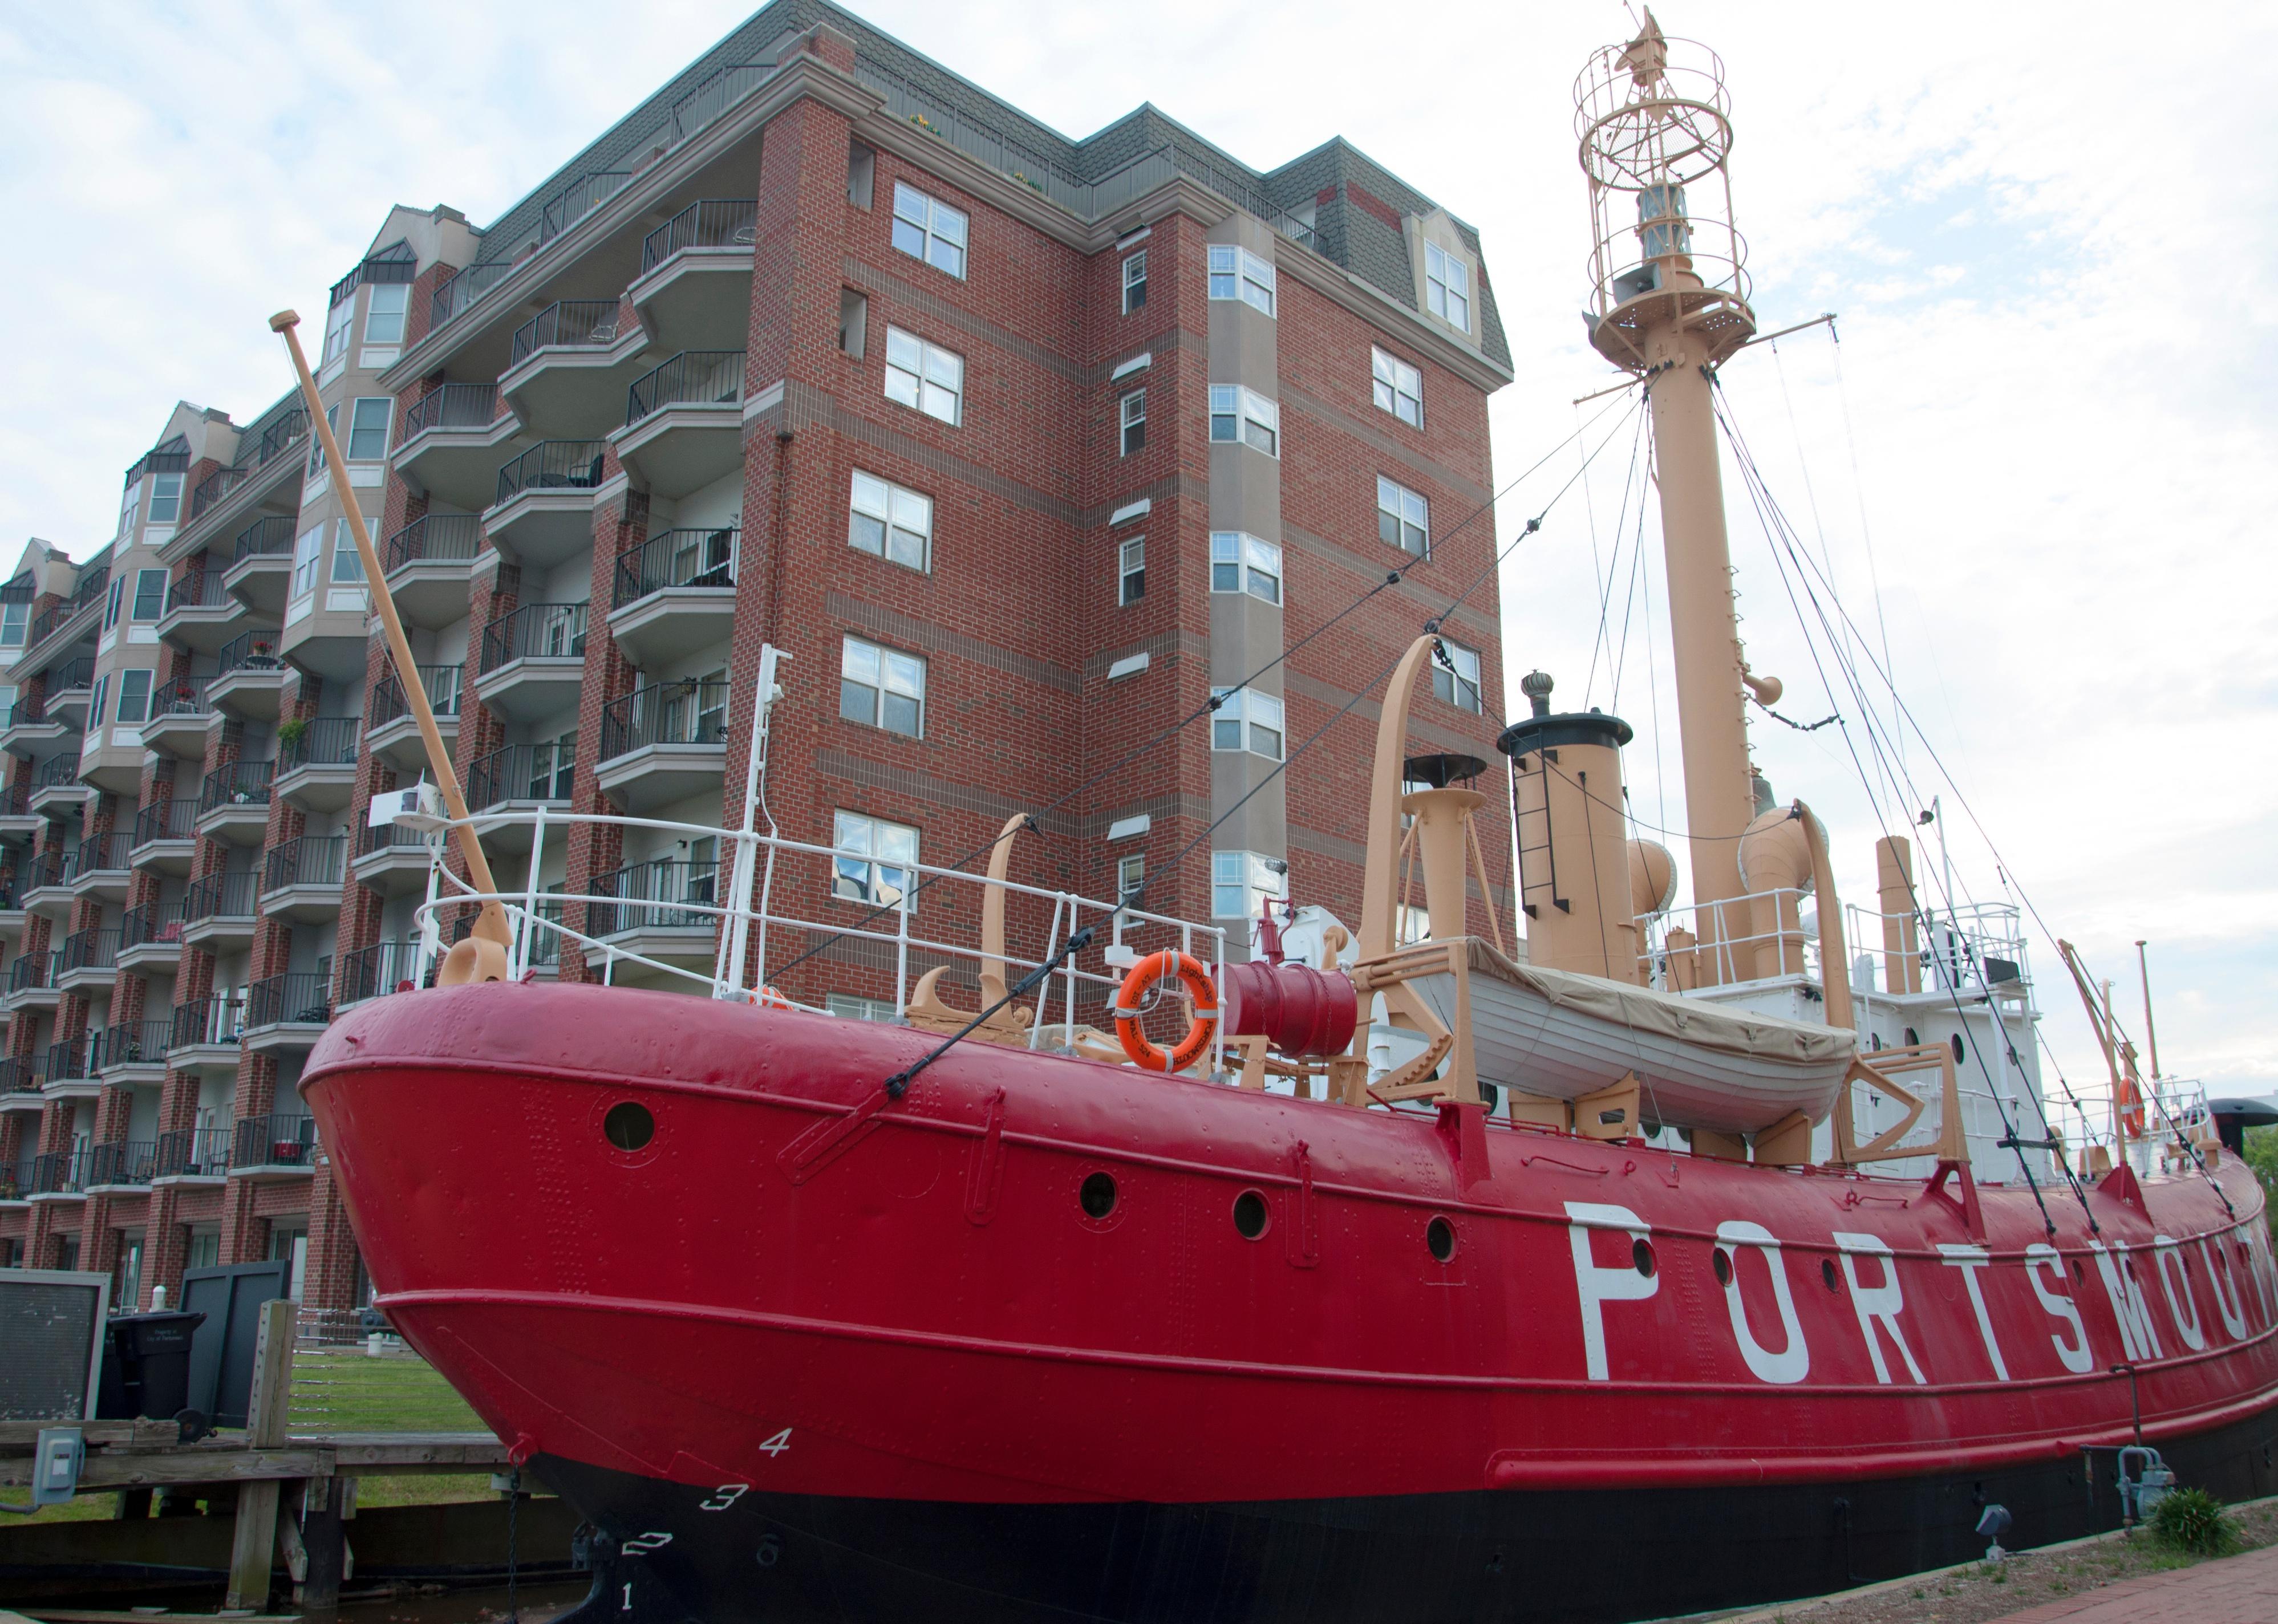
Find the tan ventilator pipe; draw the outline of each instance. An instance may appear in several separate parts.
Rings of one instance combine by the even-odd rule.
[[[371,599],[382,621],[391,653],[423,741],[473,888],[490,895],[497,889],[426,694],[360,507],[348,481],[346,465],[297,336],[298,314],[288,309],[271,316],[270,325],[284,338],[294,364],[312,428],[323,448],[332,486],[342,507],[357,547]],[[506,980],[511,933],[502,906],[493,898],[484,902],[470,938],[451,947],[437,973],[438,986]]]

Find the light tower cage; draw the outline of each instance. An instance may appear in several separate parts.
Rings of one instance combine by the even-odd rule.
[[[1743,240],[1733,224],[1728,163],[1733,135],[1722,59],[1699,42],[1667,38],[1648,9],[1637,38],[1595,51],[1574,84],[1579,162],[1588,181],[1592,217],[1591,301],[1585,314],[1593,347],[1617,366],[1642,373],[1655,364],[1644,339],[1647,329],[1673,321],[1701,334],[1711,365],[1720,362],[1755,332]]]

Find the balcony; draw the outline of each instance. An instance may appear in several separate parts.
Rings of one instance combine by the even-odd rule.
[[[113,980],[121,934],[119,928],[90,928],[73,933],[65,938],[57,973],[57,988],[67,992],[109,986]]]
[[[164,969],[179,964],[187,921],[186,903],[179,900],[127,911],[122,917],[118,958],[118,968],[134,971]]]
[[[401,616],[408,624],[434,630],[467,616],[471,565],[480,548],[481,527],[477,515],[432,515],[415,521],[388,538],[380,553],[386,583]]]
[[[54,757],[42,763],[34,774],[29,804],[34,814],[76,805],[94,793],[81,779],[79,753],[75,751]]]
[[[91,1149],[87,1186],[90,1193],[108,1189],[122,1189],[147,1186],[155,1176],[157,1161],[157,1147],[156,1140],[141,1141],[122,1141],[95,1145]]]
[[[5,1003],[11,1013],[32,1008],[55,1008],[60,997],[55,986],[55,972],[61,954],[52,949],[43,952],[22,952],[10,965],[7,980]]]
[[[77,848],[73,886],[75,895],[81,897],[95,896],[108,901],[124,903],[133,879],[129,856],[134,838],[129,831],[119,830],[85,838]]]
[[[641,273],[628,290],[641,325],[656,344],[679,348],[737,347],[744,344],[749,328],[753,249],[756,231],[756,202],[746,197],[696,202],[648,235],[643,243]]]
[[[256,1052],[303,1051],[312,1045],[331,1018],[329,977],[316,972],[293,972],[254,982],[248,989],[247,1020],[243,1038],[243,1048]]]
[[[728,682],[684,680],[644,687],[603,707],[597,782],[604,794],[636,815],[707,789],[720,790],[724,769]]]
[[[84,728],[90,707],[96,673],[95,657],[90,654],[77,657],[50,668],[48,672],[46,716],[76,728]]]
[[[510,274],[519,261],[508,259],[481,263],[466,267],[439,282],[431,296],[430,332],[437,331],[485,297]]]
[[[745,362],[744,350],[684,351],[634,381],[628,390],[624,426],[613,436],[621,462],[644,480],[654,496],[678,499],[712,484],[742,465],[742,403]]]
[[[158,1135],[153,1182],[172,1179],[218,1183],[227,1177],[234,1139],[233,1128],[184,1130]]]
[[[252,616],[246,604],[226,590],[225,561],[210,552],[203,555],[204,571],[177,577],[170,586],[158,627],[159,637],[166,643],[200,654],[211,654],[238,634]]]
[[[245,1010],[242,995],[226,998],[213,996],[175,1004],[172,1013],[167,1056],[169,1065],[184,1069],[197,1067],[233,1068],[240,1056],[239,1041],[242,1031]]]
[[[542,245],[567,230],[629,183],[633,174],[629,171],[601,171],[581,174],[547,199],[542,206],[539,241]]]
[[[76,875],[76,848],[53,843],[34,853],[22,874],[24,904],[27,911],[57,919],[68,918],[73,901],[70,888]]]
[[[277,652],[279,634],[276,629],[264,627],[244,632],[218,650],[217,673],[207,682],[206,697],[214,708],[226,713],[264,721],[274,721],[279,716],[285,666]]]
[[[325,836],[302,836],[279,844],[267,854],[259,901],[261,911],[268,917],[282,917],[299,922],[315,922],[338,917],[348,846],[346,835]]]
[[[414,403],[403,413],[401,438],[394,456],[394,468],[413,489],[460,509],[478,510],[493,500],[501,466],[510,454],[509,443],[522,428],[511,411],[504,411],[493,384],[445,384]]]
[[[525,721],[576,707],[583,680],[588,605],[526,605],[483,629],[476,693],[493,713]]]
[[[254,469],[249,465],[222,468],[207,476],[191,491],[187,518],[193,523],[224,501],[250,477]]]
[[[735,610],[735,565],[739,533],[736,527],[669,530],[617,560],[608,625],[619,647],[636,666],[648,667],[675,655],[725,640],[732,630]]]
[[[286,606],[294,565],[295,520],[284,515],[269,515],[256,521],[238,534],[230,547],[230,560],[223,578],[224,590],[264,617],[274,620],[282,616]],[[217,545],[209,554],[210,560],[223,550]]]
[[[475,760],[467,775],[467,801],[471,812],[527,812],[541,806],[565,810],[570,801],[574,777],[574,749],[565,742],[508,745]],[[529,825],[516,823],[483,833],[485,847],[501,850],[527,850],[532,842]]]
[[[428,767],[427,752],[401,682],[392,671],[374,682],[366,735],[366,748],[401,770],[417,771]],[[447,750],[455,744],[459,726],[463,666],[420,666],[417,669]]]
[[[27,1193],[34,1201],[44,1197],[65,1197],[76,1198],[83,1196],[90,1157],[88,1148],[38,1155],[34,1159],[32,1180]]]
[[[339,998],[334,1009],[335,1014],[356,1003],[402,990],[422,978],[418,964],[419,945],[416,941],[385,942],[344,955],[340,961]],[[432,984],[435,965],[431,963],[424,974],[425,984]]]
[[[120,1074],[129,1072],[153,1073],[163,1079],[171,1037],[172,1023],[169,1018],[111,1025],[94,1035],[90,1059],[96,1072],[108,1082],[122,1080]]]
[[[528,431],[545,438],[588,438],[605,433],[620,423],[624,386],[639,369],[635,357],[643,353],[648,337],[635,323],[622,321],[618,301],[564,301],[545,309],[514,333],[509,367],[500,381],[501,390]]]
[[[10,1057],[0,1060],[0,1111],[41,1112],[45,1109],[44,1084],[44,1058]]]
[[[188,945],[218,951],[232,946],[249,945],[255,933],[256,892],[259,876],[252,871],[218,873],[192,883],[184,897],[184,939]]]
[[[177,875],[189,874],[194,861],[199,799],[187,797],[167,799],[142,808],[136,815],[130,858],[134,866]]]
[[[338,812],[348,806],[352,798],[359,756],[360,721],[354,717],[322,717],[308,720],[297,737],[284,738],[280,728],[279,754],[274,782],[275,794],[305,811]]]
[[[14,843],[27,842],[41,834],[47,821],[31,811],[30,801],[31,785],[27,773],[19,766],[4,788],[0,789],[0,841]],[[0,905],[0,909],[17,905],[11,901]]]
[[[598,439],[542,441],[497,470],[493,505],[484,515],[484,527],[495,550],[510,561],[530,568],[547,569],[592,545],[593,492],[604,480],[607,443]]]
[[[265,832],[273,784],[274,762],[238,762],[217,768],[204,776],[199,803],[197,830],[202,836],[243,846],[261,844]]]
[[[179,677],[153,694],[151,715],[141,731],[144,748],[183,759],[202,759],[205,751],[205,735],[216,714],[205,694],[210,677]]]
[[[39,669],[42,661],[68,648],[74,640],[95,632],[109,583],[108,566],[82,572],[70,597],[45,609],[31,620],[19,667],[28,674]]]
[[[425,889],[431,864],[431,849],[425,834],[390,824],[376,827],[368,826],[357,831],[353,871],[357,881],[389,896]]]
[[[617,898],[615,902],[588,905],[588,934],[644,956],[678,963],[714,962],[717,917],[697,909],[714,904],[718,881],[718,864],[708,860],[661,859],[629,865],[616,871],[593,877],[592,895]]]
[[[45,1063],[47,1079],[43,1091],[50,1098],[86,1096],[101,1093],[102,1085],[90,1063],[90,1041],[88,1034],[82,1033],[76,1037],[50,1043],[47,1048]]]

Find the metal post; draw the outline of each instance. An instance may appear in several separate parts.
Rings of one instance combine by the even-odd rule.
[[[776,680],[780,663],[791,656],[770,643],[762,644],[747,766],[744,814],[732,882],[732,911],[727,920],[715,976],[715,998],[731,998],[739,995],[747,948],[757,848],[756,820],[763,809],[761,789],[768,745],[771,710],[781,691]],[[755,995],[765,983],[766,925],[762,916],[760,927],[759,962],[752,989]],[[768,884],[762,891],[760,912],[764,916],[771,888],[773,849],[768,848]],[[771,815],[768,818],[769,838],[776,836],[776,827]]]
[[[512,969],[517,978],[526,973],[530,965],[531,937],[537,926],[537,902],[539,886],[539,876],[543,853],[547,820],[546,803],[539,801],[533,824],[532,849],[526,873],[524,914],[519,934],[520,948]]]

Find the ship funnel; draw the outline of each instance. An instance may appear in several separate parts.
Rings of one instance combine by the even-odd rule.
[[[1551,678],[1536,672],[1522,681],[1534,713],[1506,728],[1496,743],[1513,761],[1522,907],[1527,918],[1529,962],[1632,983],[1640,980],[1632,855],[1627,835],[1619,751],[1633,736],[1626,721],[1597,711],[1558,715],[1548,708]]]

